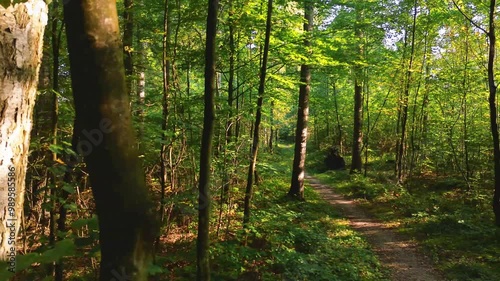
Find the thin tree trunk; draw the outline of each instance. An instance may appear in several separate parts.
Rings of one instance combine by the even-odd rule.
[[[292,172],[291,186],[288,195],[292,197],[300,200],[304,200],[305,157],[306,159],[307,132],[309,109],[309,99],[311,76],[310,66],[305,62],[301,67],[301,82],[299,94],[299,104],[295,137],[295,144],[293,165]],[[309,37],[312,35],[313,19],[313,3],[309,0],[304,0],[304,17],[305,21],[304,26],[305,37],[304,44],[307,49],[310,49],[312,45]]]
[[[168,174],[167,170],[168,164],[168,157],[167,155],[169,150],[167,133],[170,110],[169,106],[170,100],[170,70],[171,66],[170,55],[170,38],[171,32],[170,19],[169,0],[165,0],[164,4],[163,31],[162,62],[163,76],[163,88],[162,111],[162,142],[160,152],[160,184],[161,188],[160,209],[159,211],[160,215],[160,223],[162,227],[165,219],[165,209],[166,201],[165,203],[166,190],[168,179]],[[156,247],[159,248],[159,235],[156,240]]]
[[[275,120],[274,119],[274,105],[275,107],[274,101],[271,101],[271,105],[270,120],[270,133],[268,143],[268,149],[271,154],[274,152],[273,147],[273,141],[275,132],[274,127]]]
[[[354,114],[352,154],[352,159],[350,173],[359,173],[362,169],[362,160],[361,149],[363,138],[362,126],[363,124],[363,96],[364,72],[363,68],[360,64],[360,62],[354,62],[353,70],[354,74]],[[359,6],[356,12],[357,23],[355,26],[356,39],[358,40],[357,61],[364,61],[364,33],[359,25],[363,19],[363,12]]]
[[[253,182],[258,153],[259,141],[260,136],[259,131],[262,115],[263,98],[265,90],[265,86],[267,70],[267,65],[270,41],[272,11],[272,0],[268,0],[266,27],[265,39],[262,62],[261,66],[259,86],[257,102],[257,107],[253,138],[252,148],[250,162],[247,177],[247,182],[244,203],[244,211],[243,226],[247,227],[250,220],[250,207],[253,191]],[[255,180],[258,181],[257,176],[255,176]]]
[[[52,107],[51,125],[52,145],[57,146],[58,124],[58,113],[59,109],[57,92],[59,92],[59,64],[61,35],[62,25],[59,29],[59,20],[56,15],[59,13],[59,4],[56,0],[53,5],[53,9],[55,12],[52,17],[52,30],[51,34],[52,48]],[[51,190],[52,195],[50,200],[53,200],[50,216],[50,232],[49,239],[51,245],[55,245],[56,237],[56,232],[58,229],[56,225],[55,214],[57,210],[57,203],[59,197],[63,198],[65,191],[57,187],[58,185],[57,175],[52,172],[51,179],[52,183]],[[63,275],[62,260],[54,263],[54,271],[55,281],[62,281]],[[53,152],[52,155],[52,163],[56,163],[57,157],[57,153]],[[65,204],[61,204],[62,208]]]
[[[145,181],[145,176],[139,157],[131,117],[129,98],[126,87],[122,46],[119,32],[116,2],[111,0],[68,1],[64,6],[64,16],[68,41],[73,93],[75,104],[77,121],[82,127],[82,138],[77,146],[78,152],[84,155],[90,177],[99,223],[99,237],[101,249],[100,280],[124,279],[138,281],[147,280],[149,265],[152,259],[153,245],[157,227],[157,221],[153,212],[153,206]]]
[[[234,121],[233,112],[234,90],[235,66],[235,54],[234,25],[234,18],[233,1],[231,0],[229,2],[229,49],[229,69],[228,92],[228,96],[227,100],[228,106],[228,114],[225,131],[226,135],[226,144],[223,149],[224,159],[224,180],[221,195],[221,215],[222,213],[222,205],[227,203],[229,198],[230,183],[232,176],[227,168],[228,164],[227,153],[228,146],[233,140],[233,128]]]
[[[409,139],[411,151],[409,159],[408,176],[408,182],[411,182],[412,177],[414,168],[417,164],[419,156],[421,149],[417,143],[417,139],[422,139],[417,137],[417,123],[418,119],[417,102],[420,92],[422,81],[422,77],[418,81],[413,99],[412,112],[412,118],[410,135]],[[424,77],[424,82],[425,80],[424,68],[427,64],[428,52],[429,31],[427,29],[424,34],[424,45],[422,62],[420,70],[420,75]]]
[[[496,97],[497,87],[495,83],[495,72],[494,67],[496,52],[495,16],[496,8],[496,0],[490,0],[489,21],[489,29],[488,34],[489,44],[488,67],[488,71],[489,99],[490,121],[494,150],[494,164],[495,188],[492,205],[495,216],[496,225],[500,227],[500,142],[499,137],[497,116]]]
[[[124,58],[124,62],[126,78],[127,94],[132,95],[133,71],[133,52],[134,18],[134,0],[123,0],[124,8],[123,16],[124,20],[123,42]]]
[[[468,26],[466,26],[465,51],[464,76],[462,81],[463,99],[463,116],[464,114],[463,123],[463,148],[464,152],[465,172],[465,179],[468,185],[469,190],[470,188],[470,178],[472,174],[469,155],[468,128],[468,110],[467,97],[469,90],[469,86],[468,82],[469,76],[469,31]]]
[[[336,82],[334,78],[332,86],[334,102],[335,112],[337,124],[338,134],[337,145],[339,146],[339,150],[341,155],[343,154],[343,131],[341,122],[337,98],[337,95]]]
[[[205,68],[204,121],[203,125],[202,140],[200,156],[199,190],[198,207],[199,211],[198,216],[197,256],[197,281],[206,281],[210,280],[209,234],[210,214],[210,206],[211,202],[210,195],[210,180],[213,136],[214,132],[215,108],[216,74],[216,45],[217,23],[217,16],[219,0],[208,0],[208,9],[206,33]]]
[[[366,71],[365,75],[364,75],[366,80],[365,81],[364,86],[365,84],[365,90],[366,96],[365,101],[366,123],[367,132],[366,132],[364,144],[363,145],[365,157],[364,164],[364,177],[367,177],[368,161],[369,149],[371,129],[370,109],[369,105],[370,101],[370,96],[368,76],[368,71]]]
[[[362,114],[363,108],[362,85],[361,78],[356,77],[354,81],[355,86],[354,89],[354,120],[353,133],[352,156],[352,160],[351,164],[350,173],[356,173],[360,172],[362,168],[361,151],[361,147],[363,135],[361,129],[362,131]],[[355,72],[359,74],[359,71],[355,70]]]
[[[24,201],[25,183],[30,138],[32,114],[36,96],[38,77],[43,48],[43,37],[45,26],[47,22],[47,8],[45,2],[40,0],[30,0],[22,4],[10,5],[5,8],[0,5],[0,39],[0,51],[0,109],[0,211],[0,260],[6,260],[16,255],[15,238],[19,230]]]
[[[410,59],[408,67],[406,74],[406,78],[402,100],[401,111],[401,128],[399,141],[398,146],[399,144],[397,155],[396,167],[398,183],[402,183],[404,179],[404,173],[403,168],[404,156],[406,152],[406,128],[408,116],[408,106],[409,94],[411,83],[415,46],[416,23],[417,13],[417,0],[415,0],[413,9],[414,11],[413,15],[412,32],[411,46]]]

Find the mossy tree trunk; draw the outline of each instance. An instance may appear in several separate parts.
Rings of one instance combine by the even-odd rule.
[[[101,254],[100,280],[104,281],[115,280],[147,280],[147,270],[151,260],[157,223],[152,211],[152,203],[145,182],[145,176],[139,159],[132,122],[125,76],[122,46],[118,24],[116,2],[111,0],[84,0],[67,2],[64,7],[64,16],[69,47],[72,84],[77,122],[81,129],[79,142],[77,146],[78,152],[84,156],[89,173],[99,221]]]

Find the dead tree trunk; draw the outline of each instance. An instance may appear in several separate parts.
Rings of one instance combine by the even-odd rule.
[[[29,148],[32,114],[36,95],[39,69],[41,61],[44,29],[47,22],[47,8],[45,2],[41,0],[30,0],[21,4],[11,5],[5,8],[0,4],[0,136],[0,260],[8,259],[16,254],[15,240],[20,226],[23,207],[25,188],[25,178]]]

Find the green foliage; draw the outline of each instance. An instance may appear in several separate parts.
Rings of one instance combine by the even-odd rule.
[[[247,230],[242,230],[238,224],[227,233],[224,239],[214,242],[211,247],[213,280],[219,280],[387,280],[387,275],[365,241],[349,228],[347,221],[341,218],[336,210],[309,188],[306,189],[307,202],[291,201],[285,196],[288,189],[290,164],[292,153],[291,147],[279,147],[273,155],[263,155],[258,169],[263,181],[257,188],[253,201],[251,225]],[[188,251],[182,256],[169,255],[166,267],[187,262],[194,258],[192,251]],[[194,265],[190,263],[184,267],[172,269],[171,273],[180,278],[193,278]],[[233,191],[236,198],[242,198],[243,192]],[[184,241],[175,247],[184,247]]]
[[[345,173],[326,172],[315,176],[335,187],[337,191],[352,197],[362,199],[362,205],[378,217],[393,225],[399,225],[399,230],[405,234],[413,237],[421,243],[426,251],[433,259],[439,269],[443,271],[450,280],[496,280],[500,278],[500,272],[498,268],[500,243],[497,238],[499,231],[492,223],[493,218],[490,210],[489,190],[481,186],[473,186],[469,191],[461,178],[423,178],[413,179],[407,187],[398,186],[393,182],[390,167],[379,166],[379,170],[368,173],[368,177],[364,178],[360,175],[349,175]]]

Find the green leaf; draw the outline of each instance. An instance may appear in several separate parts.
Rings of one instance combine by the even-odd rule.
[[[16,271],[21,271],[31,266],[31,264],[38,262],[40,262],[40,255],[37,253],[28,253],[30,254],[22,255],[18,255],[16,258]]]
[[[64,184],[62,188],[62,189],[70,194],[74,194],[75,193],[75,189],[74,186],[68,184]]]
[[[43,263],[47,263],[59,261],[62,257],[75,255],[76,251],[76,247],[74,241],[71,239],[67,239],[60,241],[56,242],[56,244],[54,248],[46,251],[41,255],[41,260]]]

